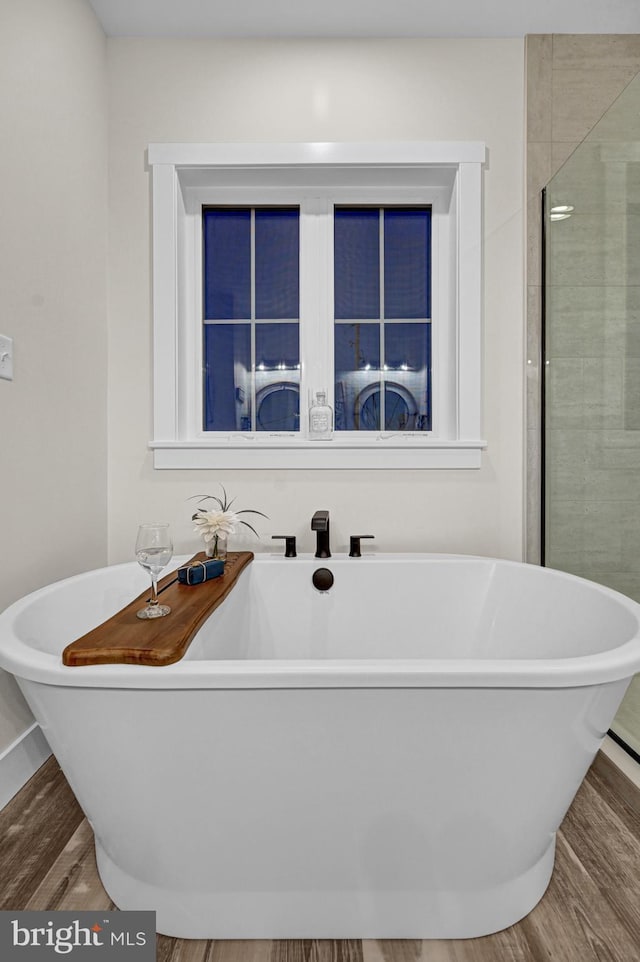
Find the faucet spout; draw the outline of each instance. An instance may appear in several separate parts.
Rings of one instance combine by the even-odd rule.
[[[311,522],[311,530],[316,532],[316,536],[317,542],[315,556],[317,558],[327,558],[331,557],[330,544],[330,535],[329,510],[319,510],[314,513]]]

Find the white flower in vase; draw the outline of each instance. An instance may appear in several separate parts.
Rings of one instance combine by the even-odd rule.
[[[249,513],[259,515],[265,518],[268,517],[261,512],[253,509],[243,509],[237,512],[230,509],[235,499],[229,501],[225,488],[221,485],[224,498],[210,495],[202,496],[193,496],[201,501],[214,501],[218,507],[211,510],[199,509],[193,514],[192,518],[196,526],[194,530],[202,536],[205,546],[205,551],[208,557],[226,558],[227,549],[227,538],[236,531],[239,523],[248,528],[258,537],[258,533],[250,523],[238,516]]]

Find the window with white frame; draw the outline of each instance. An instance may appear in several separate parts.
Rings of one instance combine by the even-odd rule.
[[[401,207],[352,207],[336,206],[333,210],[334,366],[335,430],[410,433],[431,430],[431,208],[427,206]]]
[[[478,467],[481,454],[481,169],[485,151],[483,144],[412,144],[150,145],[148,158],[153,170],[154,306],[154,455],[155,467]],[[317,391],[324,392],[335,412],[335,432],[330,440],[309,440],[308,411]]]
[[[203,246],[203,360],[202,368],[203,416],[202,430],[206,433],[250,432],[287,433],[300,431],[299,390],[300,386],[299,207],[206,207],[202,208]]]

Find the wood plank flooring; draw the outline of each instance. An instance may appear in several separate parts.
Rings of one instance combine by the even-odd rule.
[[[499,933],[479,939],[438,941],[385,940],[198,941],[157,936],[157,962],[552,962],[634,962],[640,958],[640,792],[603,754],[598,755],[563,823],[558,839],[555,869],[549,889],[537,907],[524,920]],[[0,909],[107,909],[116,909],[100,883],[96,869],[91,830],[54,758],[50,758],[0,814]]]

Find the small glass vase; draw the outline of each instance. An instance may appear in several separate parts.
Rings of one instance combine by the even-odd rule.
[[[226,533],[220,532],[215,535],[212,541],[207,543],[205,550],[206,557],[221,560],[226,560],[228,539]]]

